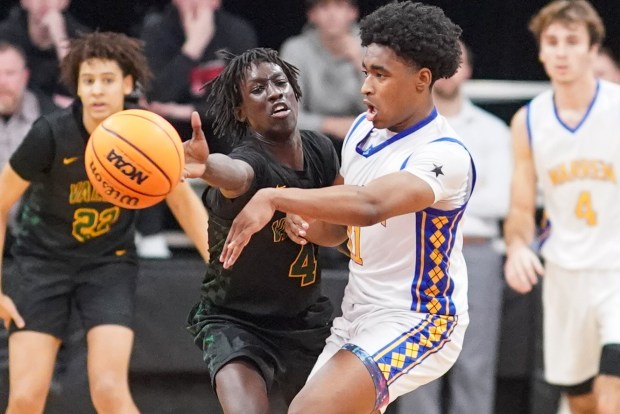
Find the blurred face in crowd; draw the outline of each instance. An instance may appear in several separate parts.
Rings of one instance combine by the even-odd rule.
[[[307,15],[308,21],[316,27],[323,35],[332,36],[338,36],[350,32],[352,24],[357,21],[358,15],[358,10],[352,3],[346,0],[322,0],[308,10]]]
[[[26,10],[31,18],[34,18],[34,20],[38,21],[50,11],[61,11],[65,9],[69,4],[71,0],[21,0],[20,5],[21,3],[22,8]]]
[[[22,55],[14,49],[10,47],[0,51],[0,115],[8,116],[15,113],[21,102],[28,81],[29,73]]]
[[[547,74],[554,83],[572,83],[592,73],[592,65],[598,51],[598,45],[591,45],[590,37],[585,24],[581,23],[572,23],[556,21],[543,30],[540,40],[539,58],[543,65]]]
[[[90,59],[81,63],[78,76],[77,93],[83,105],[83,121],[89,133],[102,121],[109,116],[124,109],[124,97],[132,92],[133,86],[133,80],[130,75],[124,76],[120,67],[116,61],[99,59]]]
[[[608,55],[604,53],[599,53],[594,61],[594,73],[597,78],[609,81],[611,82],[620,83],[620,66]]]
[[[179,11],[180,15],[190,14],[194,14],[195,10],[201,7],[208,7],[214,10],[219,9],[221,5],[221,0],[172,0],[172,2]]]
[[[436,81],[433,87],[433,93],[440,98],[447,99],[451,99],[456,98],[459,94],[461,86],[464,82],[471,78],[472,73],[472,69],[469,57],[466,49],[461,43],[462,61],[460,67],[454,75],[448,79],[443,78]]]

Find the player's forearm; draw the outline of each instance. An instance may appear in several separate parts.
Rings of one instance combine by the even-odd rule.
[[[203,258],[207,263],[209,260],[208,235],[208,216],[205,208],[202,203],[189,184],[186,182],[179,184],[172,193],[168,196],[166,201],[177,221]]]
[[[334,247],[340,245],[348,238],[346,226],[337,224],[327,223],[323,221],[314,221],[310,226],[307,231],[305,239],[315,244],[322,246]]]
[[[513,209],[509,213],[504,224],[504,238],[508,251],[512,247],[520,245],[529,245],[534,238],[535,228],[534,213],[521,209]]]
[[[268,198],[276,210],[288,213],[293,213],[305,217],[309,217],[331,223],[343,225],[364,226],[375,224],[381,220],[378,200],[370,194],[364,187],[349,185],[336,186],[318,189],[299,189],[295,188],[275,189],[264,189],[260,191]]]
[[[230,198],[244,194],[248,189],[253,179],[253,172],[250,166],[244,162],[232,159],[225,154],[210,154],[206,163],[206,168],[202,177],[209,185],[220,189],[224,195]]]

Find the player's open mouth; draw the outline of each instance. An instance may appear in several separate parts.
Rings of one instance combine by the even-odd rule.
[[[368,103],[366,103],[368,109],[366,113],[366,118],[367,120],[372,122],[376,116],[378,111],[377,111],[376,107]]]
[[[275,118],[285,118],[289,115],[291,111],[288,106],[284,103],[276,103],[272,108],[272,116]]]

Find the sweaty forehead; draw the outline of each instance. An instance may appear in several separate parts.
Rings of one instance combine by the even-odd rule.
[[[264,79],[268,79],[272,77],[283,73],[282,68],[278,65],[274,63],[270,62],[259,62],[253,63],[246,69],[245,77],[245,81],[247,82]]]

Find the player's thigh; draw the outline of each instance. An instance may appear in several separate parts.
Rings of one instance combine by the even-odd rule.
[[[133,344],[134,334],[130,328],[118,325],[99,325],[90,329],[87,333],[87,361],[89,380],[91,384],[95,383],[99,380],[116,381],[120,384],[125,383],[129,366],[130,357]]]
[[[51,335],[37,332],[27,331],[19,331],[11,334],[8,341],[9,347],[9,373],[11,394],[19,394],[23,392],[36,395],[42,393],[46,395],[52,378],[57,354],[61,343],[59,339]]]
[[[364,362],[355,353],[342,349],[334,354],[321,368],[316,371],[290,405],[289,414],[317,412],[325,414],[342,414],[366,412],[371,413],[377,406],[375,387],[375,382]]]
[[[367,367],[375,382],[377,401],[383,401],[377,408],[384,409],[388,402],[394,401],[397,397],[413,390],[443,375],[454,363],[461,352],[464,336],[469,320],[468,315],[449,316],[425,314],[399,310],[377,311],[362,320],[356,328],[356,335],[352,336],[345,347],[358,355]]]
[[[581,384],[598,374],[601,351],[599,324],[597,317],[596,306],[590,294],[592,286],[592,279],[583,273],[564,269],[547,261],[545,276],[543,283],[544,355],[545,377],[550,383],[563,386],[571,386]]]
[[[63,262],[31,257],[17,256],[14,261],[9,271],[5,276],[5,293],[11,297],[26,324],[24,328],[18,329],[13,323],[10,328],[11,332],[27,330],[48,334],[60,338],[64,335],[70,318],[72,288],[73,290],[72,273],[75,269]]]
[[[81,268],[79,274],[76,278],[75,298],[85,331],[100,325],[118,325],[132,328],[136,298],[136,289],[138,270],[137,263],[120,257],[118,260],[112,260],[105,262],[101,262]]]

